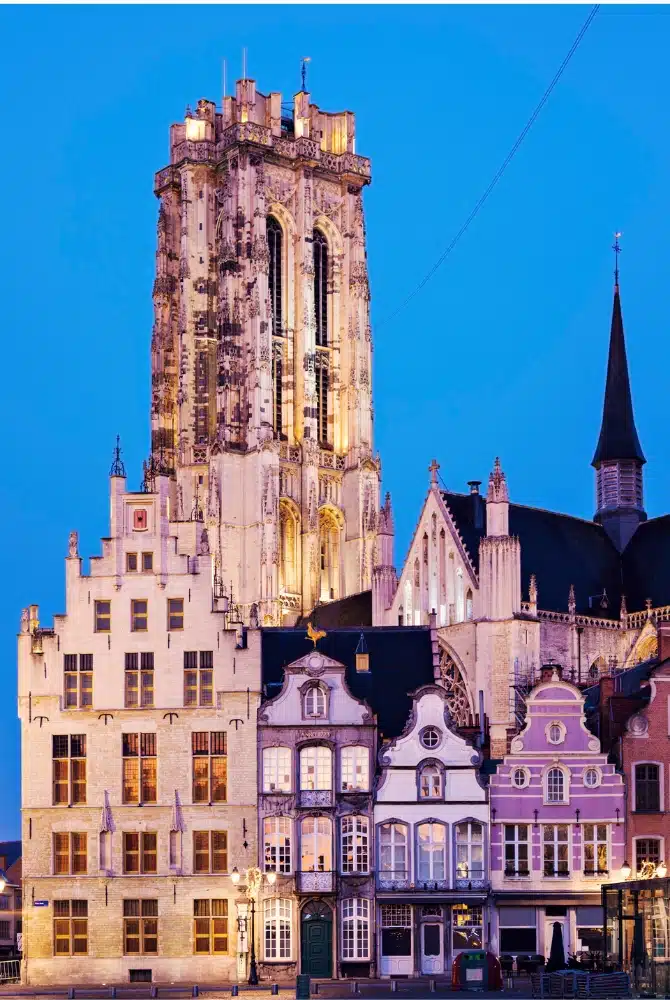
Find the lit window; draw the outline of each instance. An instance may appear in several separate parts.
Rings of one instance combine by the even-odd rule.
[[[142,652],[141,654],[135,653],[125,653],[125,707],[154,707],[154,652]]]
[[[442,772],[438,765],[429,764],[422,767],[420,773],[420,777],[419,790],[420,798],[425,799],[429,798],[438,799],[442,797]]]
[[[88,900],[53,900],[53,947],[55,956],[70,955],[86,955],[88,951]]]
[[[445,879],[446,865],[446,835],[444,825],[439,823],[426,823],[418,826],[417,832],[418,838],[418,880],[423,881],[441,881]]]
[[[661,860],[661,843],[660,839],[654,838],[640,838],[635,841],[635,857],[636,865],[635,872],[639,873],[647,863],[651,863],[655,866],[658,866]]]
[[[213,706],[213,651],[200,651],[198,660],[198,651],[184,651],[184,706]]]
[[[368,872],[369,862],[369,851],[368,847],[369,835],[369,829],[368,818],[361,816],[349,816],[341,818],[341,873],[350,874],[355,873],[364,874]]]
[[[311,746],[302,749],[300,753],[300,790],[330,790],[332,786],[332,752],[327,746]]]
[[[341,754],[341,784],[343,792],[354,791],[369,791],[369,753],[367,747],[361,746],[343,747]]]
[[[172,631],[183,630],[184,626],[184,598],[168,598],[168,630]]]
[[[199,874],[208,873],[227,873],[227,831],[193,831],[193,872]]]
[[[429,726],[423,730],[420,737],[421,743],[426,749],[434,749],[438,747],[441,741],[441,736],[439,731],[436,727]]]
[[[593,875],[608,873],[608,847],[607,824],[583,824],[584,864],[584,874]]]
[[[124,927],[124,955],[150,954],[154,955],[158,953],[158,901],[154,899],[123,899]]]
[[[94,606],[95,611],[94,628],[96,632],[111,632],[111,602],[107,600],[96,600]]]
[[[263,822],[264,852],[265,871],[272,871],[286,875],[291,874],[292,868],[291,833],[292,822],[289,817],[266,817]]]
[[[64,654],[64,708],[83,708],[92,706],[93,671],[93,654]]]
[[[291,750],[286,747],[271,747],[263,749],[263,791],[267,793],[274,793],[278,792],[285,793],[291,791]]]
[[[332,829],[330,817],[321,816],[308,816],[302,819],[300,832],[301,872],[332,872]]]
[[[131,631],[137,632],[142,631],[147,631],[148,627],[148,600],[131,600]]]
[[[453,927],[452,938],[452,949],[453,953],[463,950],[478,950],[482,948],[483,934],[483,906],[471,905],[464,903],[457,903],[452,908],[452,923]]]
[[[194,899],[194,954],[228,954],[228,901],[224,899]]]
[[[463,879],[482,879],[484,875],[484,844],[483,827],[481,823],[473,822],[464,822],[456,825],[456,877]]]
[[[52,741],[53,805],[77,805],[86,803],[86,734],[79,735],[53,735]]]
[[[123,772],[122,793],[124,804],[152,804],[157,802],[157,770],[156,733],[123,733],[122,738]]]
[[[123,832],[123,868],[124,874],[157,874],[157,834],[146,832],[137,833],[133,832]]]
[[[68,833],[53,833],[53,869],[54,875],[75,875],[87,873],[87,833]]]
[[[212,802],[225,802],[227,798],[227,734],[223,732],[192,732],[192,758],[193,780],[192,791],[194,803]]]

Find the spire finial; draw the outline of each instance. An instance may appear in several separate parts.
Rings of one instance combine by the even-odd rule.
[[[301,69],[301,78],[302,82],[301,91],[306,93],[306,79],[307,63],[311,61],[311,57],[307,56],[302,58]]]
[[[621,232],[615,232],[614,237],[615,241],[612,247],[615,257],[615,268],[614,272],[615,280],[615,288],[619,288],[619,266],[618,262],[621,251],[619,240],[622,234]]]
[[[121,459],[120,436],[117,434],[116,441],[116,445],[114,451],[114,457],[110,472],[110,476],[114,476],[125,477],[126,474],[124,465]]]
[[[436,459],[433,459],[429,468],[431,479],[431,485],[437,485],[437,479],[438,471],[440,467]]]

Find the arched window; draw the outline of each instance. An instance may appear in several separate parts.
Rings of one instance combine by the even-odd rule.
[[[298,554],[299,524],[298,519],[291,506],[285,501],[280,501],[279,516],[280,544],[279,585],[280,593],[296,594],[299,590],[298,583]]]
[[[318,745],[303,748],[300,753],[300,790],[330,790],[332,786],[332,755],[329,747]]]
[[[267,219],[267,236],[269,255],[269,269],[268,276],[272,333],[276,336],[281,336],[283,331],[282,318],[282,283],[283,279],[282,266],[283,232],[278,220],[270,215]]]
[[[266,817],[263,821],[265,871],[272,871],[286,875],[291,874],[292,869],[291,858],[291,819],[283,816]]]
[[[369,752],[366,746],[347,746],[341,750],[341,787],[343,792],[354,791],[369,791]]]
[[[342,959],[349,960],[364,961],[370,958],[369,950],[370,901],[362,897],[342,899]]]
[[[332,830],[330,818],[321,816],[306,816],[301,823],[301,872],[332,872]]]
[[[456,878],[479,879],[484,878],[484,841],[483,824],[476,822],[469,821],[456,824]]]
[[[390,822],[382,824],[379,828],[380,871],[387,879],[404,879],[408,877],[409,871],[407,828],[404,824]]]
[[[369,866],[369,822],[366,816],[346,816],[341,819],[341,873],[350,874],[354,873],[367,874]]]
[[[328,445],[328,398],[329,376],[329,361],[327,353],[316,351],[315,363],[316,400],[317,436],[318,444]]]
[[[440,767],[436,764],[425,764],[420,768],[419,783],[419,798],[424,799],[440,799],[443,797],[442,774]]]
[[[546,801],[550,803],[561,803],[565,801],[565,776],[563,770],[559,767],[553,767],[548,770],[546,777]]]
[[[263,900],[264,943],[265,959],[270,960],[290,960],[292,951],[292,899],[276,898]]]
[[[417,875],[419,881],[441,881],[445,879],[446,863],[446,836],[444,824],[436,823],[425,823],[418,826],[417,833],[418,840],[417,845],[418,856],[417,861]]]
[[[339,556],[340,528],[332,512],[324,508],[319,515],[319,538],[320,582],[319,592],[321,601],[329,601],[335,599],[339,596]]]
[[[471,589],[468,589],[466,593],[465,606],[465,616],[467,621],[471,621],[473,618],[473,594]]]
[[[316,346],[328,347],[328,301],[327,297],[328,285],[328,244],[325,236],[319,229],[313,229],[313,238],[314,282],[314,298],[316,329]]]
[[[304,696],[304,713],[306,718],[326,718],[327,712],[327,698],[326,693],[322,686],[318,684],[312,684],[307,689]]]

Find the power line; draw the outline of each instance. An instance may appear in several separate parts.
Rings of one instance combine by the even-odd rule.
[[[594,4],[589,14],[555,75],[532,114],[488,186],[457,233],[442,254],[416,287],[395,310],[384,319],[382,323],[388,322],[401,312],[428,282],[459,242],[470,226],[502,177],[559,81],[600,8],[600,4]]]

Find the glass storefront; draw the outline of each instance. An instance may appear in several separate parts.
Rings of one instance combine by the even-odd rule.
[[[606,964],[609,969],[627,971],[636,990],[647,990],[667,994],[670,990],[670,953],[669,930],[670,902],[670,879],[655,877],[607,886],[602,888],[605,925],[605,940]]]

